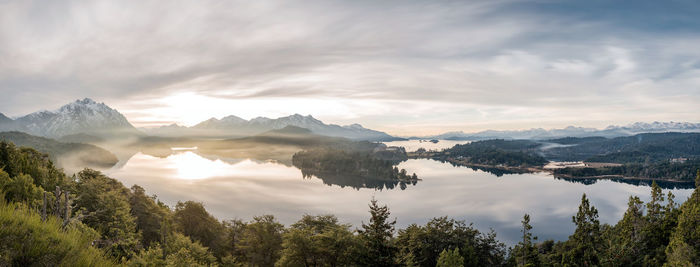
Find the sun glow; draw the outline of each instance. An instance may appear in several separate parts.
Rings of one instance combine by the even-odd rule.
[[[160,160],[151,156],[139,153],[135,155],[125,168],[139,168],[150,169],[154,161],[158,161],[163,168],[168,170],[168,176],[179,179],[186,180],[199,180],[222,177],[254,177],[259,176],[261,172],[270,176],[288,171],[293,168],[269,162],[261,162],[248,159],[233,159],[224,161],[220,159],[211,159],[198,154],[192,150],[173,150],[174,154],[167,156],[166,160]],[[136,165],[132,165],[136,162],[143,162],[142,164]],[[270,165],[262,168],[261,165]]]
[[[169,167],[175,170],[175,177],[177,178],[191,180],[203,179],[228,175],[234,175],[236,172],[236,165],[231,165],[219,160],[209,160],[198,155],[191,151],[186,151],[186,152],[174,154],[168,157]]]

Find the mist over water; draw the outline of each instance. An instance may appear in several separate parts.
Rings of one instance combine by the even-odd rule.
[[[407,187],[381,190],[324,184],[323,180],[316,177],[304,178],[298,168],[270,161],[228,158],[222,159],[200,156],[196,151],[174,151],[171,155],[160,157],[137,153],[124,163],[105,172],[110,176],[119,180],[129,187],[138,184],[172,207],[179,201],[191,200],[203,202],[207,209],[219,219],[238,219],[249,220],[255,215],[273,214],[283,223],[288,225],[300,219],[303,214],[335,214],[343,222],[359,227],[362,221],[367,222],[369,214],[367,205],[373,197],[390,207],[393,216],[397,217],[398,227],[403,228],[412,223],[423,224],[434,217],[447,216],[471,222],[480,230],[487,231],[492,227],[498,234],[498,239],[513,245],[519,238],[520,220],[525,212],[531,215],[535,233],[541,239],[566,239],[574,229],[571,217],[576,213],[582,193],[586,193],[600,213],[601,222],[614,223],[621,218],[626,208],[628,196],[637,195],[645,201],[649,200],[650,187],[646,185],[634,185],[605,180],[589,185],[556,179],[547,173],[523,174],[506,174],[499,177],[491,173],[425,159],[416,159],[403,162],[397,167],[417,173],[421,181]],[[673,189],[677,201],[682,202],[692,193],[691,189]]]

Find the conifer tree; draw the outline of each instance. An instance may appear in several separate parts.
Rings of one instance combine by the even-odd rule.
[[[598,212],[596,208],[592,206],[584,193],[582,197],[578,212],[572,219],[573,223],[576,224],[576,230],[569,240],[572,248],[565,256],[563,260],[563,265],[594,266],[599,265],[599,250],[598,246],[601,244],[600,239],[600,224],[598,218]]]
[[[395,256],[397,249],[392,241],[396,220],[389,221],[390,212],[387,206],[379,206],[377,200],[372,199],[369,206],[371,216],[369,224],[362,223],[362,229],[357,230],[364,247],[364,256],[358,259],[360,264],[366,266],[395,266]]]
[[[688,200],[681,205],[680,212],[678,219],[678,224],[673,233],[669,244],[666,249],[667,263],[663,266],[700,266],[700,171],[698,171],[696,179],[696,188]]]
[[[522,230],[521,228],[522,236],[522,241],[518,245],[519,254],[518,266],[523,266],[536,265],[539,263],[538,259],[537,250],[532,243],[532,239],[537,240],[537,236],[533,237],[532,232],[531,234],[532,227],[530,224],[530,214],[524,214],[522,222]]]

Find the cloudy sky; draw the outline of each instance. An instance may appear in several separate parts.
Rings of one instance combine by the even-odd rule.
[[[425,134],[456,130],[547,128],[571,125],[595,127],[639,121],[700,121],[700,1],[328,1],[0,1],[0,112],[14,117],[41,109],[53,109],[79,98],[89,97],[118,109],[136,126],[150,126],[173,123],[191,125],[208,118],[233,114],[247,119],[259,116],[277,117],[295,113],[310,114],[329,123],[346,124],[355,122],[398,135]]]

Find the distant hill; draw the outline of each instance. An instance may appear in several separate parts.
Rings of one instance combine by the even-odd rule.
[[[12,131],[17,130],[22,131],[26,131],[26,129],[21,125],[14,120],[8,117],[1,113],[0,114],[0,131]]]
[[[47,138],[35,136],[20,132],[0,132],[0,141],[8,141],[13,143],[18,146],[31,147],[43,153],[49,154],[52,160],[62,167],[67,168],[77,168],[92,167],[107,168],[116,164],[118,160],[115,155],[108,151],[94,145],[75,143],[67,143],[59,142],[55,140]]]
[[[3,114],[1,113],[0,113],[0,124],[3,124],[8,123],[14,121]]]
[[[575,161],[584,160],[595,162],[632,163],[666,162],[674,158],[691,158],[700,159],[700,133],[645,133],[632,136],[609,138],[568,138],[547,140],[547,142],[569,145],[548,149],[543,151],[546,158],[550,159],[568,161]]]
[[[60,138],[64,136],[78,134],[87,134],[104,137],[114,137],[128,135],[143,135],[130,124],[122,114],[103,103],[98,103],[91,99],[86,98],[65,105],[54,111],[39,111],[18,118],[14,120],[7,121],[8,117],[0,118],[0,130],[6,131],[10,130],[26,132],[34,135],[52,138]]]
[[[279,129],[289,126],[293,126],[307,129],[316,134],[335,137],[341,137],[353,140],[384,141],[405,140],[405,139],[392,136],[386,133],[365,128],[359,124],[355,124],[343,126],[332,124],[326,124],[319,120],[309,115],[305,116],[298,114],[273,119],[264,117],[259,117],[248,120],[243,119],[233,115],[224,117],[220,119],[212,118],[191,127],[180,126],[175,124],[151,129],[142,129],[150,135],[171,137],[186,136],[205,136],[228,137],[240,137],[257,135],[269,131]]]
[[[595,136],[613,138],[611,137],[629,136],[644,133],[685,132],[700,132],[700,123],[680,122],[672,122],[655,122],[649,123],[639,122],[623,126],[612,125],[602,129],[569,126],[565,128],[557,129],[552,129],[534,128],[526,130],[510,130],[502,131],[492,130],[470,133],[466,133],[461,131],[453,132],[449,132],[437,135],[417,137],[412,137],[409,139],[429,139],[452,140],[477,140],[500,139],[522,139],[543,140],[568,137],[590,137]]]

